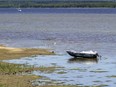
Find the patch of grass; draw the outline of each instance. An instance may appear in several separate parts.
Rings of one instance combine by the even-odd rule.
[[[60,71],[56,73],[60,74],[66,74],[68,72],[64,71]]]
[[[54,66],[47,67],[43,66],[40,66],[39,68],[38,66],[38,70],[42,72],[49,73],[51,73],[54,72],[57,68],[61,68],[60,67]]]
[[[112,76],[107,76],[105,77],[112,78],[116,78],[116,75],[110,75]]]
[[[25,72],[30,72],[34,70],[36,70],[38,69],[33,67],[35,66],[30,66],[18,64],[12,64],[8,63],[0,62],[0,73],[1,75],[5,75],[8,74],[8,75],[20,73]]]
[[[0,49],[0,60],[13,59],[18,58],[31,56],[36,55],[53,55],[54,53],[55,52],[50,52],[50,51],[46,49],[42,49],[30,48],[17,48],[2,46],[1,44]]]
[[[27,73],[35,70],[39,70],[39,68],[35,68],[34,66],[23,65],[19,64],[12,64],[8,63],[0,62],[0,87],[32,87],[32,85],[30,81],[33,80],[41,78],[43,76],[28,75],[22,75],[23,72]]]
[[[2,84],[0,84],[0,87],[6,87]]]
[[[33,80],[40,78],[39,76],[29,75],[0,75],[0,87],[33,87],[30,81]]]
[[[23,72],[27,73],[33,71],[39,71],[43,72],[50,73],[54,72],[57,68],[61,68],[56,66],[47,67],[43,66],[37,67],[26,65],[22,64],[24,65],[20,64],[14,64],[8,63],[0,62],[0,74],[2,75],[9,74],[7,75],[15,74],[19,73],[19,74]]]
[[[109,87],[109,85],[103,84],[96,86],[91,86],[94,87],[107,87],[105,86]]]
[[[75,68],[71,69],[72,70],[77,70],[81,72],[83,72],[87,71],[87,69]]]
[[[97,69],[95,70],[89,71],[92,72],[96,73],[100,73],[109,72],[101,69]]]
[[[98,83],[102,81],[97,80],[95,81],[92,82]]]

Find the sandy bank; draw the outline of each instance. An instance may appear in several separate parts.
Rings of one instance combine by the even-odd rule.
[[[55,53],[48,51],[50,50],[45,49],[41,49],[31,48],[19,48],[9,47],[2,45],[0,45],[0,60],[7,59],[12,59],[17,58],[26,57],[34,55],[51,55]]]

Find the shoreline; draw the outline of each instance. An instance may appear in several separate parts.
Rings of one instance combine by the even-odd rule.
[[[30,75],[28,75],[28,73],[29,72],[36,70],[44,70],[42,71],[46,70],[44,71],[51,70],[55,70],[56,67],[42,67],[44,68],[38,67],[38,68],[30,66],[27,65],[27,66],[20,64],[16,64],[8,63],[0,61],[0,87],[17,87],[15,86],[22,87],[33,87],[32,82],[30,81],[34,80],[39,79],[43,76]],[[19,48],[9,47],[2,45],[0,45],[0,60],[12,59],[16,59],[18,58],[31,56],[36,55],[52,55],[56,54],[54,52],[50,52],[50,51],[46,49],[28,48]],[[27,73],[27,74],[24,75],[20,73],[24,73],[23,72]]]
[[[54,55],[55,53],[48,50],[48,49],[34,48],[19,48],[9,47],[2,45],[0,45],[0,53],[1,57],[0,55],[0,60],[2,60],[6,59],[4,60],[9,59],[14,59],[23,57],[27,57],[35,55]]]
[[[56,1],[58,0],[54,1],[56,0],[52,1],[38,1],[26,2],[25,0],[23,1],[17,1],[19,2],[19,6],[16,1],[8,2],[7,0],[5,1],[0,1],[1,2],[0,7],[1,9],[1,7],[5,7],[10,8],[11,7],[20,8],[18,7],[22,8],[26,7],[27,8],[31,7],[38,8],[47,8],[45,7],[55,8],[66,7],[64,8],[71,7],[78,7],[76,8],[81,7],[91,7],[89,8],[96,7],[105,7],[116,8],[116,1],[93,1],[95,0],[91,1],[87,0],[89,1],[69,1],[71,0],[67,1],[69,0],[65,1]]]

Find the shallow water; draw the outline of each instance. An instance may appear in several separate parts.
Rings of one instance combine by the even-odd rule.
[[[115,66],[116,62],[115,62],[112,60],[107,58],[97,59],[81,59],[83,58],[77,59],[71,58],[70,56],[66,55],[53,55],[49,56],[37,56],[32,58],[30,57],[19,59],[17,59],[6,61],[7,62],[13,63],[22,64],[34,65],[35,67],[44,66],[59,66],[62,68],[57,69],[55,72],[51,73],[42,72],[38,71],[34,71],[33,74],[38,75],[44,76],[52,81],[56,81],[57,84],[62,84],[78,85],[87,86],[98,85],[96,86],[103,84],[107,85],[111,87],[112,87],[116,84],[115,81],[115,77],[111,77],[114,76],[115,76]],[[36,85],[40,85],[48,81],[39,79],[34,82]]]
[[[116,25],[116,14],[105,14],[107,13],[99,14],[100,13],[95,14],[89,13],[90,14],[72,13],[48,13],[40,13],[42,14],[34,13],[12,13],[12,11],[9,15],[9,13],[0,13],[0,43],[8,46],[19,47],[41,48],[47,48],[51,50],[54,50],[57,55],[51,56],[41,56],[29,57],[16,60],[10,60],[7,62],[15,63],[19,63],[33,65],[37,67],[40,66],[59,66],[63,67],[59,69],[52,73],[43,73],[38,71],[34,71],[33,74],[45,76],[46,78],[50,78],[52,80],[56,80],[56,83],[63,84],[84,85],[84,86],[89,85],[87,86],[96,85],[107,85],[111,87],[114,87],[116,84],[116,73],[115,75],[116,69],[115,70],[116,64],[116,60],[115,62],[116,54],[115,56],[116,48],[116,29],[115,31]],[[84,60],[82,59],[71,59],[71,58],[66,52],[66,50],[75,50],[81,52],[79,51],[88,50],[92,50],[96,51],[102,56],[101,59]],[[43,79],[42,81],[38,81],[38,80],[35,82],[38,86],[39,82],[43,82],[47,80]]]

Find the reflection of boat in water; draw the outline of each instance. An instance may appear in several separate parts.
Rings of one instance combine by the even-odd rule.
[[[70,58],[68,61],[68,63],[78,63],[91,64],[98,63],[98,58]]]
[[[75,57],[76,59],[76,57],[83,58],[97,58],[99,56],[97,52],[95,51],[96,52],[92,51],[85,51],[79,52],[71,51],[67,51],[67,53],[71,56]]]

